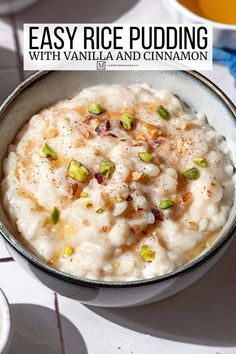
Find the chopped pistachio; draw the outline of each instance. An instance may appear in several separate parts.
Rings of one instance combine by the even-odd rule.
[[[90,195],[89,194],[85,192],[81,192],[80,197],[82,198],[86,198]]]
[[[39,151],[39,155],[42,157],[44,157],[55,160],[56,158],[57,160],[57,156],[56,152],[45,143],[40,149]]]
[[[75,160],[71,160],[67,171],[67,175],[78,182],[84,182],[88,179],[89,175],[89,170],[79,162]]]
[[[155,257],[155,251],[154,251],[147,245],[143,245],[140,250],[140,255],[144,261],[149,262],[153,261]]]
[[[110,160],[105,160],[107,159],[103,160],[102,160],[99,165],[99,171],[105,178],[109,178],[115,171],[115,164]]]
[[[176,202],[172,199],[166,199],[168,200],[164,200],[160,202],[159,207],[161,209],[167,209],[172,207],[175,203]]]
[[[103,214],[104,213],[104,209],[102,208],[98,208],[100,209],[96,210],[96,213],[99,214]]]
[[[54,207],[52,211],[50,216],[51,220],[51,221],[53,224],[57,224],[59,220],[60,214],[60,213],[57,207]]]
[[[115,198],[118,203],[122,202],[123,201],[125,200],[119,195],[118,194]]]
[[[161,118],[163,118],[165,120],[169,120],[170,118],[169,112],[161,105],[160,105],[157,110],[157,112]]]
[[[131,113],[123,113],[121,117],[121,122],[124,129],[129,130],[133,127],[134,121],[134,115]]]
[[[74,248],[71,246],[66,246],[63,252],[63,255],[67,257],[68,257],[72,256],[74,252]]]
[[[94,205],[93,204],[92,202],[88,202],[85,204],[85,208],[90,208]]]
[[[103,113],[105,110],[100,104],[96,103],[92,103],[90,104],[89,104],[88,108],[88,112],[96,115]]]
[[[193,160],[195,163],[203,168],[207,167],[208,165],[207,161],[205,161],[207,160],[201,157],[197,158],[196,158]]]
[[[153,160],[153,156],[147,152],[141,152],[138,154],[140,159],[145,162],[148,163],[152,162]]]
[[[193,168],[190,168],[186,170],[183,172],[183,176],[188,180],[195,180],[199,178],[199,170],[195,167],[191,167]]]

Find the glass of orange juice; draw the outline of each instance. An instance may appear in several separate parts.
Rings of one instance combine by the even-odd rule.
[[[206,0],[198,0],[200,9],[201,9],[203,16],[209,19],[214,21],[219,22],[230,24],[236,24],[236,1],[234,0],[216,0],[212,1]]]
[[[182,4],[193,12],[200,16],[213,21],[228,24],[236,24],[236,0],[177,0]]]

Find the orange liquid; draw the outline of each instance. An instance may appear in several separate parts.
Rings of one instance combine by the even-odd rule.
[[[236,24],[236,0],[178,0],[179,2],[191,11],[200,16],[213,21],[228,24]]]

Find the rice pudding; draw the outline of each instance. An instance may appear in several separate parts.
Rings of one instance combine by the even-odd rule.
[[[125,281],[156,277],[173,271],[191,260],[208,247],[226,222],[233,201],[234,183],[234,170],[229,158],[226,142],[208,123],[204,113],[194,113],[169,91],[152,89],[146,84],[127,86],[98,86],[85,89],[72,99],[63,101],[34,115],[17,135],[4,162],[4,178],[1,185],[5,208],[27,246],[38,256],[53,267],[67,273],[90,279]]]

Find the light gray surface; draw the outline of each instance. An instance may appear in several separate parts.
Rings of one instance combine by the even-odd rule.
[[[95,309],[86,307],[68,299],[58,296],[31,278],[14,263],[8,259],[0,263],[0,285],[4,290],[12,305],[13,317],[15,324],[15,330],[10,354],[62,354],[124,354],[144,354],[148,353],[171,354],[236,354],[236,276],[235,267],[236,240],[234,240],[221,262],[195,285],[176,296],[160,303],[139,308],[122,310]],[[18,44],[14,39],[14,29],[21,36],[22,23],[32,21],[69,22],[112,21],[121,16],[120,22],[169,22],[169,16],[163,9],[159,0],[123,1],[114,2],[110,1],[57,1],[55,6],[55,0],[40,0],[36,7],[30,8],[13,18],[0,18],[0,99],[1,101],[23,76],[28,74],[21,71],[20,58],[15,54]],[[213,72],[205,73],[236,102],[236,92],[233,84],[233,80],[226,68],[215,66]],[[0,241],[0,258],[10,257],[1,238]],[[88,4],[92,4],[92,10],[88,11]]]

